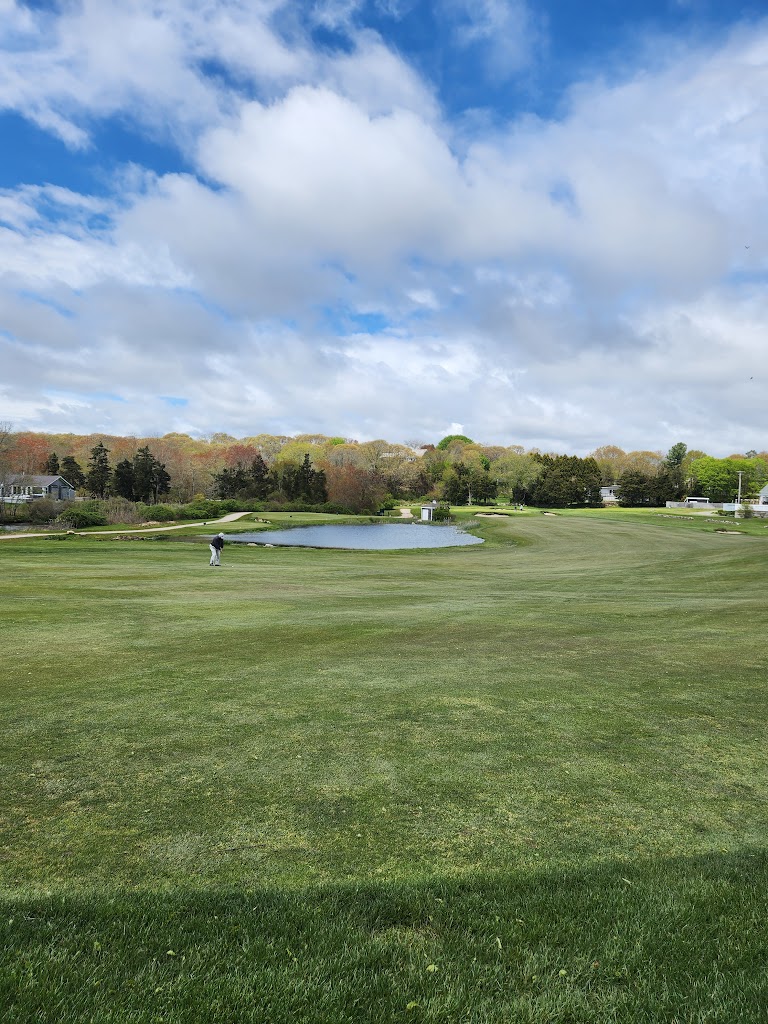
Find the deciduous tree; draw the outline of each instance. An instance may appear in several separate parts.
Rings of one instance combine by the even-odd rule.
[[[741,486],[742,498],[752,495],[759,489],[765,479],[768,468],[762,459],[731,458],[719,459],[708,456],[694,460],[690,469],[697,481],[697,486],[703,496],[709,497],[713,501],[734,501],[739,494],[739,471],[742,475]]]
[[[465,435],[453,434],[443,437],[436,446],[438,450],[445,451],[456,441],[466,444],[474,444],[474,441]]]
[[[606,445],[595,449],[590,456],[595,459],[601,473],[601,482],[606,485],[615,484],[626,468],[627,456],[625,450],[613,445]]]
[[[356,513],[377,511],[386,497],[386,488],[381,478],[360,466],[348,465],[329,465],[326,469],[328,501],[345,507]]]
[[[13,467],[15,472],[26,475],[33,475],[38,474],[42,471],[50,451],[50,446],[47,438],[43,435],[30,432],[22,432],[15,435],[13,450]]]
[[[532,488],[536,480],[542,471],[542,464],[535,459],[533,455],[518,450],[519,445],[509,449],[491,464],[490,474],[496,479],[500,492],[509,496],[510,500],[517,502],[529,502]]]

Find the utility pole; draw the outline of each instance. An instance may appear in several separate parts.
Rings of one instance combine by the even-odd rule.
[[[738,471],[738,489],[737,506],[735,512],[735,517],[740,519],[743,515],[743,512],[741,504],[742,486],[742,476],[744,471]]]

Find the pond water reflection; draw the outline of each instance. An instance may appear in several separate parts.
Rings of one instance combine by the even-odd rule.
[[[267,532],[230,534],[226,536],[227,542],[282,546],[300,546],[320,548],[383,550],[431,548],[473,545],[483,543],[482,539],[466,533],[450,525],[435,526],[421,523],[398,524],[340,525],[320,525]]]

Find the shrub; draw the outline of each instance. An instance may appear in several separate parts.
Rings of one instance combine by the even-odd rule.
[[[24,516],[30,523],[37,524],[46,524],[55,520],[57,516],[64,508],[63,503],[50,499],[42,498],[28,503]]]
[[[328,514],[349,515],[355,514],[348,507],[336,502],[327,502],[317,507],[317,510]]]
[[[112,496],[101,503],[103,512],[106,518],[107,523],[111,525],[128,524],[137,524],[143,519],[139,510],[139,506],[132,501],[118,496]]]
[[[72,505],[59,515],[59,522],[80,529],[91,526],[102,526],[107,525],[107,518],[101,502],[97,500],[93,500]]]
[[[181,518],[187,518],[197,520],[204,520],[217,518],[219,514],[219,505],[221,504],[213,499],[196,499],[191,503],[180,508]]]
[[[164,504],[148,505],[139,502],[137,509],[142,521],[151,520],[162,522],[173,521],[182,517],[181,507]]]
[[[351,515],[356,514],[349,508],[340,503],[332,502],[327,502],[319,504],[313,504],[300,501],[269,501],[262,504],[256,511],[306,512],[311,513],[321,513],[345,515]]]

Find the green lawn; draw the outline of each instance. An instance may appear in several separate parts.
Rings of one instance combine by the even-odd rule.
[[[226,546],[221,569],[209,568],[207,544],[169,533],[164,542],[78,538],[0,541],[0,626],[4,643],[0,808],[0,1002],[8,1022],[328,1022],[440,1021],[481,1023],[761,1022],[768,1002],[768,764],[766,678],[768,531],[749,522],[751,536],[718,535],[714,525],[610,510],[611,515],[529,513],[479,522],[483,546],[432,551],[354,552]]]

